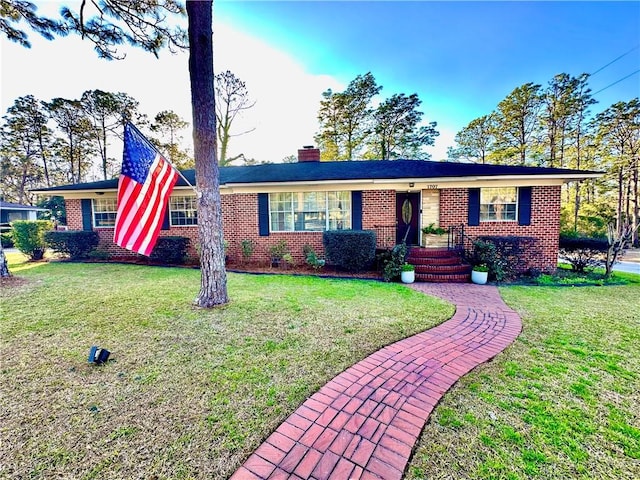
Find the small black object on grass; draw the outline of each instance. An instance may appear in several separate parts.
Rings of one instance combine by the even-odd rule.
[[[102,364],[107,362],[110,355],[109,351],[103,348],[96,346],[92,346],[89,353],[88,360],[89,363]]]

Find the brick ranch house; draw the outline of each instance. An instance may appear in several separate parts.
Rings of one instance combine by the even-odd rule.
[[[295,261],[304,261],[302,247],[309,244],[319,255],[323,252],[322,231],[329,229],[362,229],[376,231],[378,248],[390,248],[407,234],[407,244],[421,245],[420,228],[433,223],[439,227],[464,226],[464,233],[470,238],[486,235],[510,235],[536,238],[537,253],[526,259],[528,267],[550,270],[557,266],[561,188],[564,182],[600,177],[601,173],[565,169],[406,160],[372,161],[319,162],[319,149],[306,148],[299,151],[299,163],[220,167],[220,188],[222,203],[224,237],[229,246],[227,252],[231,261],[241,259],[241,240],[252,239],[257,247],[251,260],[268,262],[269,248],[284,239]],[[100,237],[100,248],[116,257],[133,255],[112,243],[116,211],[117,179],[37,190],[39,194],[64,196],[69,230],[96,230]],[[196,256],[198,241],[196,199],[193,190],[181,178],[172,192],[161,234],[191,238],[191,255]],[[187,170],[182,173],[195,185],[195,171]]]

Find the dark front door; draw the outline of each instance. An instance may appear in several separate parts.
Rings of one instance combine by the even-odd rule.
[[[419,234],[418,225],[420,194],[404,192],[396,194],[396,243],[400,243],[404,240],[406,234],[406,241],[407,245],[419,245]]]

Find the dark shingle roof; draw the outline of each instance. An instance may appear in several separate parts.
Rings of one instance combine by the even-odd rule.
[[[470,177],[515,176],[542,176],[573,177],[583,174],[590,176],[599,172],[555,168],[491,165],[463,163],[404,160],[383,161],[306,162],[300,163],[266,164],[251,166],[220,167],[220,185],[239,184],[304,182],[349,180],[416,179]],[[84,190],[117,189],[117,179],[110,180],[71,185],[67,185],[38,190],[44,192]],[[195,170],[183,170],[183,175],[195,186]],[[181,177],[176,185],[186,187],[186,183]]]
[[[41,211],[45,211],[48,209],[35,206],[26,205],[8,202],[0,201],[0,208],[8,210],[24,210]]]

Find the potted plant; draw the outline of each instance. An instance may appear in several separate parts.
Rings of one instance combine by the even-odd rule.
[[[438,247],[447,246],[448,242],[448,230],[444,228],[440,227],[436,227],[434,223],[432,223],[422,228],[423,238],[423,245],[431,247]]]
[[[471,279],[473,283],[482,285],[487,283],[489,269],[486,264],[478,264],[473,267],[471,274]]]
[[[401,279],[402,283],[409,284],[415,282],[415,268],[413,264],[404,263],[401,267]]]

